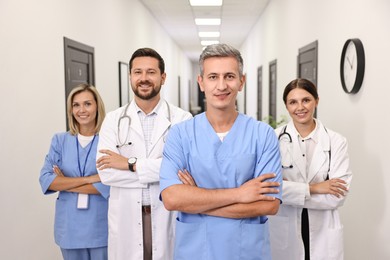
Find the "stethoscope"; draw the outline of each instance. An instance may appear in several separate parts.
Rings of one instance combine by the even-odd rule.
[[[283,129],[283,131],[279,134],[278,139],[280,143],[281,138],[285,135],[288,137],[289,144],[291,147],[292,143],[292,138],[290,134],[286,131],[287,127],[287,124]],[[284,169],[288,169],[288,168],[292,169],[293,167],[292,155],[290,155],[291,163],[286,165],[282,164],[282,168]],[[331,158],[331,146],[328,152],[329,159],[328,170],[328,174],[330,170]],[[325,131],[328,133],[327,129],[324,126]],[[329,176],[328,177],[329,179]]]
[[[129,142],[127,141],[130,135],[130,129],[131,121],[131,117],[127,114],[128,110],[129,107],[131,103],[129,102],[126,106],[125,110],[123,112],[118,120],[118,124],[117,126],[118,130],[117,143],[119,143],[115,146],[118,148],[122,148],[123,146],[132,145],[132,142]],[[122,143],[121,139],[121,135],[120,131],[121,127],[120,128],[121,123],[123,120],[127,120],[128,122],[128,130],[126,136],[126,137]],[[171,113],[169,105],[167,101],[165,101],[167,107],[168,115],[168,119],[170,123],[171,121]]]

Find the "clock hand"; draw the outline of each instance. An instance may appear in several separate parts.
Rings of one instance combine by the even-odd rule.
[[[353,68],[354,58],[356,56],[353,56],[352,59],[351,70]]]
[[[348,55],[346,58],[349,64],[351,69],[353,68],[353,66],[350,60],[349,59]],[[353,61],[353,60],[352,59],[352,61]]]

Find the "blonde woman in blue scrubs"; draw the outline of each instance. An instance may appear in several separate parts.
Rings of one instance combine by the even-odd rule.
[[[70,130],[66,132],[55,134],[52,140],[49,152],[46,156],[39,180],[44,194],[59,192],[56,202],[55,223],[55,242],[60,246],[64,260],[107,260],[107,245],[108,229],[107,218],[109,187],[101,183],[96,168],[96,156],[99,131],[105,115],[105,111],[103,102],[95,87],[87,84],[82,84],[75,87],[68,96],[67,103],[67,110],[68,122]]]

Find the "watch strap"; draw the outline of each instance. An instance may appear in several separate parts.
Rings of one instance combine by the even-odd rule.
[[[134,163],[130,163],[129,161],[128,165],[129,169],[131,172],[135,172],[135,171],[134,167],[137,161],[137,159],[136,157]]]

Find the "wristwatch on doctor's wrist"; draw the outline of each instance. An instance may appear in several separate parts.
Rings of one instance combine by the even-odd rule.
[[[135,171],[134,167],[137,161],[137,158],[135,157],[131,157],[128,159],[128,163],[129,169],[130,171],[135,172]]]

